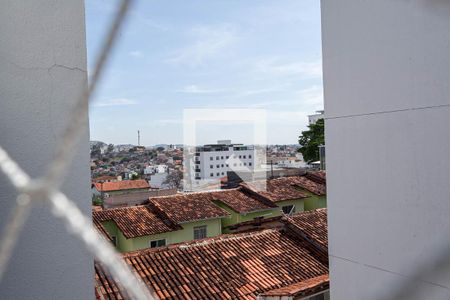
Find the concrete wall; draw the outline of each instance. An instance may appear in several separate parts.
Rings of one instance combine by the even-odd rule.
[[[62,131],[81,88],[86,84],[86,55],[84,13],[84,6],[82,0],[66,1],[41,0],[31,1],[4,0],[1,5],[0,14],[0,143],[21,166],[33,177],[43,173],[48,162],[52,160],[56,142]],[[0,299],[93,299],[93,258],[85,251],[83,246],[67,232],[62,222],[55,219],[46,205],[39,203],[34,206],[29,219],[15,249],[10,265],[0,286]],[[90,215],[90,178],[88,132],[83,133],[82,143],[77,150],[76,161],[69,169],[68,180],[62,189],[86,214]],[[17,194],[2,175],[0,175],[0,229],[5,226],[7,217],[12,207]]]
[[[449,181],[450,155],[450,0],[381,0],[373,1],[351,0],[322,0],[323,54],[326,127],[328,208],[329,216],[329,244],[331,284],[331,299],[379,299],[423,261],[429,258],[439,245],[448,239],[450,228],[450,186]],[[449,299],[450,271],[446,276],[423,278],[429,282],[415,299]]]

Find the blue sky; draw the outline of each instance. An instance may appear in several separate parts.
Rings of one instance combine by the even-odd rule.
[[[323,107],[320,25],[320,0],[220,0],[158,1],[142,0],[135,2],[120,37],[90,111],[91,140],[99,140],[109,143],[136,143],[136,131],[140,129],[142,144],[183,143],[182,117],[184,108],[267,108],[267,139],[270,144],[296,144],[299,133],[307,127],[307,115]],[[112,0],[86,0],[87,41],[88,49],[88,69],[92,69],[93,62],[117,2]],[[252,143],[251,125],[239,124],[208,124],[199,129],[199,143],[212,143],[219,139],[231,139],[235,142]]]

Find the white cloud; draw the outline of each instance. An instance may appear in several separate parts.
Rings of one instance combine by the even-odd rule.
[[[129,55],[135,58],[142,58],[144,56],[142,52],[138,50],[133,50],[135,51],[131,51],[130,50]]]
[[[112,99],[103,100],[96,102],[94,102],[93,105],[95,107],[101,107],[116,106],[133,105],[138,103],[134,100],[126,98],[114,98]]]
[[[196,66],[202,64],[205,60],[213,57],[221,53],[226,48],[233,44],[237,40],[234,30],[229,26],[223,25],[214,27],[206,26],[202,26],[191,29],[190,35],[193,36],[193,40],[191,44],[175,52],[167,61],[174,64],[182,64],[190,66]]]
[[[303,78],[322,78],[322,64],[320,60],[316,61],[306,62],[283,62],[276,58],[270,58],[256,61],[256,72],[266,73],[272,75],[299,75]]]
[[[202,94],[217,93],[223,92],[226,90],[220,89],[210,89],[202,88],[196,85],[187,85],[189,86],[185,86],[181,91],[181,92],[186,93],[198,94]]]

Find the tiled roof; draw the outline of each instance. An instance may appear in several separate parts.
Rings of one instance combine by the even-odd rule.
[[[272,209],[278,207],[269,201],[265,201],[261,199],[256,199],[256,197],[251,195],[247,193],[241,188],[236,188],[238,189],[233,189],[215,192],[210,192],[213,200],[219,201],[225,204],[231,208],[235,211],[241,213],[247,213],[257,211],[267,210]]]
[[[93,182],[107,181],[116,180],[118,179],[114,176],[103,175],[105,176],[100,176],[92,179]]]
[[[110,235],[106,230],[102,224],[98,220],[94,219],[93,220],[93,224],[95,225],[95,229],[97,230],[101,237],[105,239],[105,240],[112,241],[112,237]]]
[[[305,176],[295,176],[291,177],[285,177],[286,180],[290,181],[294,185],[305,189],[312,193],[313,193],[320,196],[326,194],[326,185],[317,182],[312,180]]]
[[[132,207],[128,207],[111,209],[107,209],[100,211],[93,211],[93,218],[95,224],[107,221],[114,221],[126,238],[131,238],[168,232],[180,229],[182,228],[174,224],[170,221],[154,213],[146,206],[136,206]]]
[[[149,199],[149,205],[155,210],[157,210],[166,215],[173,221],[176,223],[194,222],[193,221],[217,218],[221,218],[229,215],[229,213],[223,209],[212,203],[212,196],[210,192],[200,192],[198,193],[182,194],[170,196],[155,197]]]
[[[305,198],[308,196],[293,185],[295,185],[291,177],[282,177],[278,178],[265,181],[258,181],[246,183],[241,183],[241,186],[248,190],[252,191],[262,196],[275,203],[281,201],[297,199]],[[264,183],[266,185],[264,188]]]
[[[326,172],[324,171],[309,171],[308,173],[307,171],[306,177],[311,180],[318,182],[316,183],[326,184]]]
[[[295,235],[287,234],[277,230],[266,230],[258,232],[221,236],[204,240],[154,249],[147,249],[123,255],[125,260],[141,277],[160,299],[255,299],[259,295],[266,292],[306,281],[319,276],[328,274],[328,266],[315,256],[320,254],[309,243]],[[96,281],[97,291],[107,299],[128,299],[127,295],[104,271],[101,265],[96,264]]]
[[[327,212],[327,208],[322,208],[311,211],[296,213],[289,217],[286,217],[287,221],[300,231],[299,232],[303,233],[305,238],[310,241],[317,244],[325,250],[328,248]]]
[[[329,274],[316,277],[284,287],[277,289],[272,290],[259,296],[268,297],[304,297],[315,294],[322,291],[329,289]]]
[[[110,182],[98,183],[94,183],[96,189],[101,192],[105,192],[123,190],[137,189],[141,189],[150,188],[150,187],[149,183],[145,180],[122,180],[124,181]]]

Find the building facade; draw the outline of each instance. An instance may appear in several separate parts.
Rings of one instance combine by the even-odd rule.
[[[195,180],[197,181],[204,180],[218,180],[226,176],[228,171],[237,170],[243,170],[252,171],[255,167],[255,150],[254,146],[247,146],[240,144],[231,144],[231,141],[218,141],[222,143],[201,146],[195,148],[194,166],[191,167],[191,171]]]
[[[448,268],[419,275],[420,279],[407,286],[402,285],[417,272],[431,267],[430,260],[436,263],[437,253],[448,248],[450,225],[450,189],[449,180],[450,160],[448,153],[450,140],[450,2],[445,0],[425,1],[421,0],[399,1],[383,0],[371,1],[349,0],[335,1],[323,0],[322,5],[322,25],[325,107],[327,114],[325,121],[325,134],[327,150],[327,172],[331,298],[336,300],[353,299],[425,299],[429,300],[450,299],[450,272]]]

